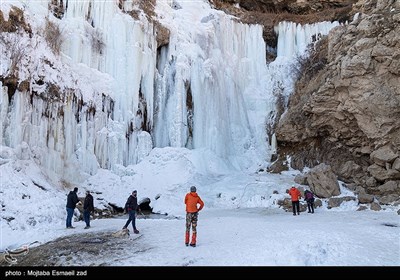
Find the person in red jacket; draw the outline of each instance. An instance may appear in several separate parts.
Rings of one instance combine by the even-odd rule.
[[[292,186],[288,193],[291,197],[292,202],[293,214],[294,215],[296,215],[296,208],[297,210],[297,214],[300,215],[300,211],[299,200],[301,198],[301,194],[299,190],[294,186]]]
[[[190,229],[192,226],[192,238],[190,244],[190,246],[195,247],[196,245],[197,230],[198,212],[204,207],[204,203],[201,199],[196,192],[196,187],[191,185],[190,192],[191,193],[187,193],[184,201],[186,205],[186,224],[185,245],[187,246],[189,245],[190,233]],[[198,208],[198,204],[200,205]]]

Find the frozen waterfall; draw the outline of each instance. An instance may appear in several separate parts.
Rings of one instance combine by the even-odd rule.
[[[271,63],[266,63],[266,47],[262,35],[262,26],[238,23],[222,12],[214,10],[205,2],[179,1],[181,9],[173,9],[171,1],[157,1],[156,11],[160,22],[170,30],[169,44],[158,47],[156,39],[157,27],[140,12],[134,1],[124,1],[123,5],[110,0],[22,1],[12,2],[24,11],[33,28],[36,44],[28,44],[30,53],[21,63],[19,78],[30,82],[29,91],[18,88],[12,96],[8,94],[8,86],[1,84],[0,112],[1,122],[1,145],[14,148],[26,142],[35,158],[51,178],[80,181],[84,178],[76,175],[76,169],[87,175],[96,174],[98,167],[111,169],[118,165],[136,164],[155,147],[185,147],[189,149],[206,149],[221,157],[234,169],[253,169],[267,164],[276,147],[274,139],[266,133],[266,124],[274,118],[276,102],[279,95],[287,98],[293,90],[293,80],[289,65],[295,56],[303,53],[316,36],[326,34],[339,23],[322,23],[303,26],[284,21],[275,28],[278,34],[277,59]],[[60,55],[53,55],[40,37],[46,18],[62,29],[63,41]],[[11,53],[1,53],[1,75],[6,75]],[[48,9],[56,3],[64,10],[61,18],[54,17]],[[1,6],[6,19],[11,7],[8,3]],[[33,41],[24,35],[19,40]]]

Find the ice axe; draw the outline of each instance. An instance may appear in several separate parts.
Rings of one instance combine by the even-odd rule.
[[[143,217],[145,220],[147,218],[143,213],[141,209],[139,209],[139,212]]]

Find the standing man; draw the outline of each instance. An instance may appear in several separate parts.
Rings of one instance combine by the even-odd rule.
[[[190,233],[190,229],[192,226],[192,238],[189,246],[196,247],[197,227],[198,216],[198,212],[204,207],[204,203],[201,199],[196,192],[196,187],[191,185],[190,192],[191,193],[187,193],[184,201],[186,205],[186,226],[185,245],[187,246],[189,245]],[[198,204],[200,205],[198,209]]]
[[[136,228],[135,221],[136,216],[135,218],[136,211],[138,207],[137,200],[137,192],[135,189],[130,196],[129,196],[125,205],[125,208],[129,215],[129,216],[128,220],[123,228],[123,229],[127,229],[128,226],[130,222],[132,222],[133,230],[133,231],[135,234],[139,234],[139,232]]]
[[[83,213],[85,224],[86,222],[86,227],[83,229],[87,229],[90,228],[90,213],[94,211],[94,209],[93,196],[91,195],[89,190],[86,191],[86,196],[84,202],[84,207],[83,205],[84,213]]]
[[[67,197],[67,201],[66,208],[67,211],[66,228],[70,229],[75,227],[72,226],[72,219],[76,205],[79,201],[79,200],[77,195],[78,189],[76,186],[72,192],[71,190]]]
[[[291,197],[292,202],[293,214],[294,215],[296,215],[296,208],[297,210],[297,214],[300,215],[300,211],[299,200],[301,196],[301,194],[299,190],[294,186],[292,186],[288,193]]]

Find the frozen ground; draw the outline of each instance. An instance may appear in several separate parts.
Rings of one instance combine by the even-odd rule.
[[[185,219],[137,219],[137,224],[140,234],[129,237],[111,237],[110,234],[119,230],[125,222],[125,217],[110,219],[93,220],[91,229],[84,230],[84,222],[75,222],[76,229],[67,230],[60,226],[53,228],[52,238],[71,235],[69,239],[62,240],[54,247],[61,249],[34,264],[29,262],[29,254],[21,259],[23,265],[49,265],[50,259],[52,265],[63,266],[226,266],[398,266],[400,262],[400,233],[399,216],[394,213],[365,211],[361,212],[344,211],[338,212],[317,210],[315,214],[302,213],[299,217],[278,209],[250,208],[242,209],[211,209],[201,212],[199,216],[197,248],[184,246]],[[87,248],[87,243],[94,243],[96,237],[103,239],[108,232],[108,242]],[[26,243],[33,241],[42,235],[38,232],[24,237]],[[46,248],[46,245],[32,248],[32,257],[35,249]],[[66,248],[72,251],[65,255]],[[81,234],[77,238],[74,234]]]

